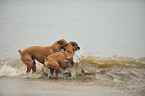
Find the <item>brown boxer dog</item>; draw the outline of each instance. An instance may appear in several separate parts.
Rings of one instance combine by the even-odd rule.
[[[65,51],[63,52],[57,52],[52,54],[47,57],[43,57],[45,58],[45,63],[44,63],[46,67],[48,67],[50,70],[50,76],[48,77],[52,78],[52,76],[55,69],[56,77],[55,77],[57,80],[58,76],[58,75],[60,71],[60,67],[64,68],[64,69],[68,67],[68,62],[72,63],[70,64],[73,65],[73,61],[74,51],[81,49],[80,48],[76,42],[69,42],[67,46]]]
[[[26,73],[29,73],[31,70],[32,68],[33,73],[36,72],[36,66],[35,59],[41,63],[44,64],[44,56],[47,56],[53,53],[61,51],[61,49],[65,49],[67,44],[67,42],[63,39],[61,39],[57,41],[51,46],[42,47],[40,46],[35,46],[29,47],[23,50],[24,51],[18,50],[20,54],[21,59],[26,66],[27,66],[27,70]]]

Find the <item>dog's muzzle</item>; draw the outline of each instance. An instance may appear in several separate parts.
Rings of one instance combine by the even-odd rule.
[[[80,47],[78,46],[77,50],[80,50]]]

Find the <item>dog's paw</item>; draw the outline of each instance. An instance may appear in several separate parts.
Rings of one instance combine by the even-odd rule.
[[[64,60],[64,62],[68,63],[70,61],[68,60]]]

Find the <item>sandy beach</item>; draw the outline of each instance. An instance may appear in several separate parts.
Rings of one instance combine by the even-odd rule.
[[[51,95],[60,96],[98,96],[136,96],[143,96],[143,90],[136,90],[127,88],[126,89],[124,85],[120,83],[120,85],[116,86],[112,84],[113,85],[108,85],[104,86],[103,82],[97,80],[91,79],[60,79],[56,80],[52,79],[53,80],[47,79],[24,79],[4,78],[2,79],[1,77],[0,82],[0,86],[1,84],[0,90],[1,88],[0,95],[3,96],[41,96],[53,96]]]

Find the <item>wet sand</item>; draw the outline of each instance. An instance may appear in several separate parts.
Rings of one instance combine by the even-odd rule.
[[[0,96],[142,96],[144,95],[143,92],[131,89],[126,88],[122,85],[119,86],[119,87],[115,86],[104,86],[104,84],[99,81],[92,79],[86,78],[68,79],[41,79],[23,78],[16,78],[12,77],[14,78],[1,78],[0,81]],[[120,87],[120,86],[122,86],[122,88]]]

